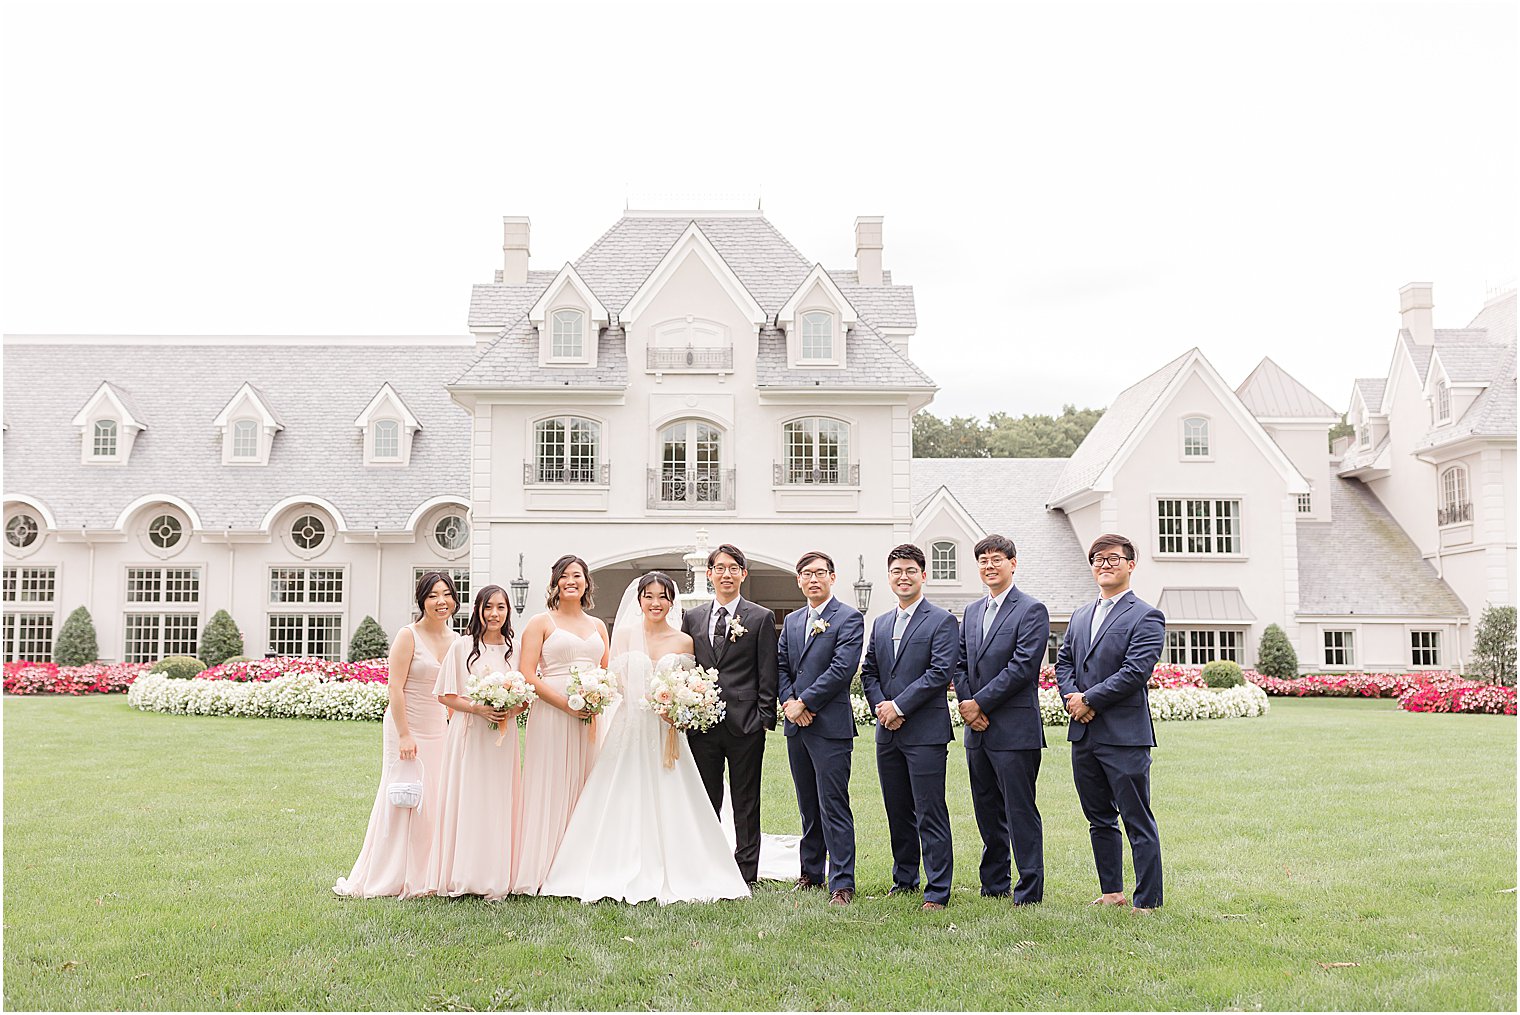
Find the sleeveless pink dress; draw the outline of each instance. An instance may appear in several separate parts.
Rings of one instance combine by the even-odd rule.
[[[449,719],[442,779],[441,814],[425,880],[421,885],[408,881],[403,897],[435,894],[445,896],[476,895],[498,900],[509,893],[515,848],[516,802],[519,795],[519,745],[516,719],[507,721],[502,729],[491,729],[488,720],[470,713],[457,712]],[[480,656],[467,667],[473,644],[471,637],[460,637],[446,654],[434,689],[437,695],[453,694],[467,698],[469,677],[510,670],[505,645],[480,644]]]
[[[542,701],[530,708],[524,755],[517,866],[511,892],[536,895],[547,876],[576,803],[597,755],[594,727]],[[597,631],[582,639],[556,626],[543,643],[539,679],[564,694],[573,664],[598,667],[605,647]]]
[[[382,768],[379,786],[361,851],[348,878],[339,878],[332,891],[343,896],[372,897],[401,895],[407,883],[421,884],[426,877],[432,845],[443,809],[443,777],[445,769],[446,711],[433,692],[440,666],[413,627],[414,651],[403,690],[406,717],[423,769],[423,802],[418,809],[393,807],[386,796],[392,767],[399,759],[400,737],[388,706],[382,722]]]

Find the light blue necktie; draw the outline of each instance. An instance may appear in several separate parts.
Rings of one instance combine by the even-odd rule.
[[[996,598],[989,597],[988,606],[984,613],[982,624],[982,639],[985,640],[992,626],[997,612],[999,608],[999,602]]]
[[[1114,597],[1107,599],[1101,599],[1094,611],[1089,641],[1090,645],[1095,641],[1108,614],[1118,597]]]
[[[815,610],[810,608],[808,613],[807,622],[807,632],[805,637],[805,641],[810,641],[815,632],[814,625],[821,615]]]
[[[900,649],[900,642],[911,617],[911,612],[899,608],[894,624],[893,633],[893,654],[895,660]]]

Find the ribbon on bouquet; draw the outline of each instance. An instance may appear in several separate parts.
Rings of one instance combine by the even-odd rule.
[[[679,755],[679,735],[673,725],[666,724],[663,757],[664,767],[668,769],[673,768]]]

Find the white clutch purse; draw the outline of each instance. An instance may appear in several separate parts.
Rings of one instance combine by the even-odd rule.
[[[391,772],[392,780],[387,786],[387,798],[392,805],[404,809],[415,809],[421,806],[423,795],[423,767],[420,759],[400,760],[394,765]]]

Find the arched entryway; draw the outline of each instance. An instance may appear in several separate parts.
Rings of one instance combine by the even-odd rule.
[[[596,589],[592,613],[610,626],[614,618],[622,595],[627,586],[648,571],[659,570],[671,576],[683,593],[692,589],[692,577],[683,558],[684,551],[666,550],[639,554],[624,560],[592,565],[592,576]],[[748,563],[748,576],[741,589],[741,596],[747,600],[767,607],[775,613],[778,623],[784,615],[805,602],[796,582],[795,575],[788,569],[751,559]]]

